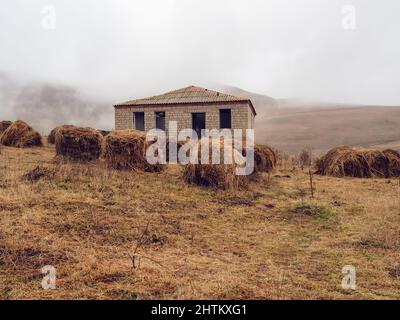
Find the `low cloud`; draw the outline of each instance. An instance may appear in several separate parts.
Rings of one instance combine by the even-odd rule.
[[[7,77],[3,74],[0,84],[0,93],[1,105],[3,106],[2,117],[13,120],[20,119],[27,121],[38,130],[44,134],[48,133],[53,127],[63,124],[72,124],[80,126],[92,126],[96,128],[108,129],[113,127],[112,119],[113,111],[112,104],[109,105],[103,102],[97,102],[81,93],[77,89],[65,86],[58,86],[46,84],[21,84]]]

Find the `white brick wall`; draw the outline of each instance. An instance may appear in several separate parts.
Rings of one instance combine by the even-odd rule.
[[[120,107],[115,108],[115,130],[133,129],[133,112],[145,112],[145,131],[155,128],[155,112],[166,112],[166,128],[168,131],[168,125],[169,121],[177,121],[178,125],[178,131],[187,128],[192,128],[192,113],[197,112],[206,112],[206,129],[219,129],[219,109],[232,109],[232,129],[242,129],[253,128],[254,124],[254,116],[251,109],[247,103],[239,104],[238,103],[232,104],[228,104],[204,105],[167,106],[165,105],[156,106]]]

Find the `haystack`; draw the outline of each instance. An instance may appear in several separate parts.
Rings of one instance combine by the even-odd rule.
[[[96,160],[100,157],[102,145],[103,137],[98,131],[91,128],[83,128],[72,126],[64,126],[56,130],[55,138],[56,152],[57,156],[67,160],[78,161],[91,161]]]
[[[48,143],[51,144],[55,144],[55,138],[57,131],[61,128],[69,128],[67,127],[72,128],[73,126],[71,125],[65,125],[56,127],[54,129],[53,128],[47,138]]]
[[[349,176],[350,177],[369,178],[373,177],[380,178],[400,177],[400,156],[396,151],[392,150],[379,151],[377,150],[353,149],[344,146],[332,149],[327,154],[317,161],[317,174],[339,177]]]
[[[0,139],[0,144],[7,146],[9,146],[21,148],[37,146],[42,146],[41,135],[37,132],[25,122],[20,120],[18,120],[13,123],[1,134]]]
[[[269,147],[265,145],[256,144],[254,147],[254,156],[255,168],[255,172],[271,172],[276,166],[277,162],[277,158],[275,152]]]
[[[254,173],[269,172],[273,171],[277,164],[277,155],[273,149],[266,145],[258,144],[254,144]],[[246,157],[246,142],[244,139],[242,142],[242,149],[241,151],[243,156]]]
[[[8,127],[12,125],[12,122],[10,121],[0,121],[0,134],[4,132]]]
[[[183,178],[186,183],[226,190],[231,189],[243,189],[248,186],[249,178],[248,176],[236,174],[236,169],[239,165],[234,163],[230,164],[224,164],[224,143],[219,143],[220,153],[220,164],[212,164],[212,159],[213,145],[211,140],[209,143],[209,163],[205,164],[201,163],[201,141],[197,144],[198,152],[198,164],[192,164],[192,163],[185,165],[183,172]],[[242,155],[236,150],[232,148],[232,153],[234,157],[241,157]]]
[[[391,149],[388,149],[383,151],[388,160],[388,176],[391,177],[400,177],[400,153],[396,151]]]
[[[334,176],[335,177],[345,177],[343,176],[366,178],[371,177],[371,172],[370,167],[367,161],[363,155],[359,152],[346,146],[342,146],[330,150],[327,154],[317,161],[317,174]]]
[[[149,145],[143,133],[135,130],[122,130],[120,131],[114,131],[106,136],[104,146],[104,157],[107,164],[110,168],[121,170],[130,170],[152,172],[159,172],[163,170],[165,166],[160,164],[151,165],[147,162],[146,155],[146,151]]]
[[[100,135],[101,133],[103,137],[107,136],[110,132],[111,131],[105,130],[98,130],[100,133]]]
[[[365,158],[370,168],[371,173],[371,177],[376,177],[383,178],[388,177],[389,161],[387,157],[382,151],[374,150],[357,150],[359,154],[363,155]]]

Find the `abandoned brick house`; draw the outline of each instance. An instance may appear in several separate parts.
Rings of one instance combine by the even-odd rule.
[[[168,131],[168,125],[169,121],[176,121],[178,132],[183,129],[189,128],[194,129],[199,135],[202,129],[253,129],[256,112],[250,100],[206,89],[193,86],[184,88],[147,98],[129,101],[115,105],[115,130],[134,129],[146,132],[152,129],[156,128]]]

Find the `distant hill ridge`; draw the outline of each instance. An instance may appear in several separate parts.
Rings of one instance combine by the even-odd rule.
[[[367,106],[338,103],[314,102],[292,99],[275,99],[271,97],[253,93],[234,87],[225,86],[219,89],[227,93],[250,98],[256,108],[258,115],[256,119],[256,138],[259,143],[267,143],[280,149],[291,153],[298,152],[306,147],[310,147],[317,153],[321,153],[335,146],[343,145],[382,148],[391,148],[400,150],[400,107],[374,106]]]

